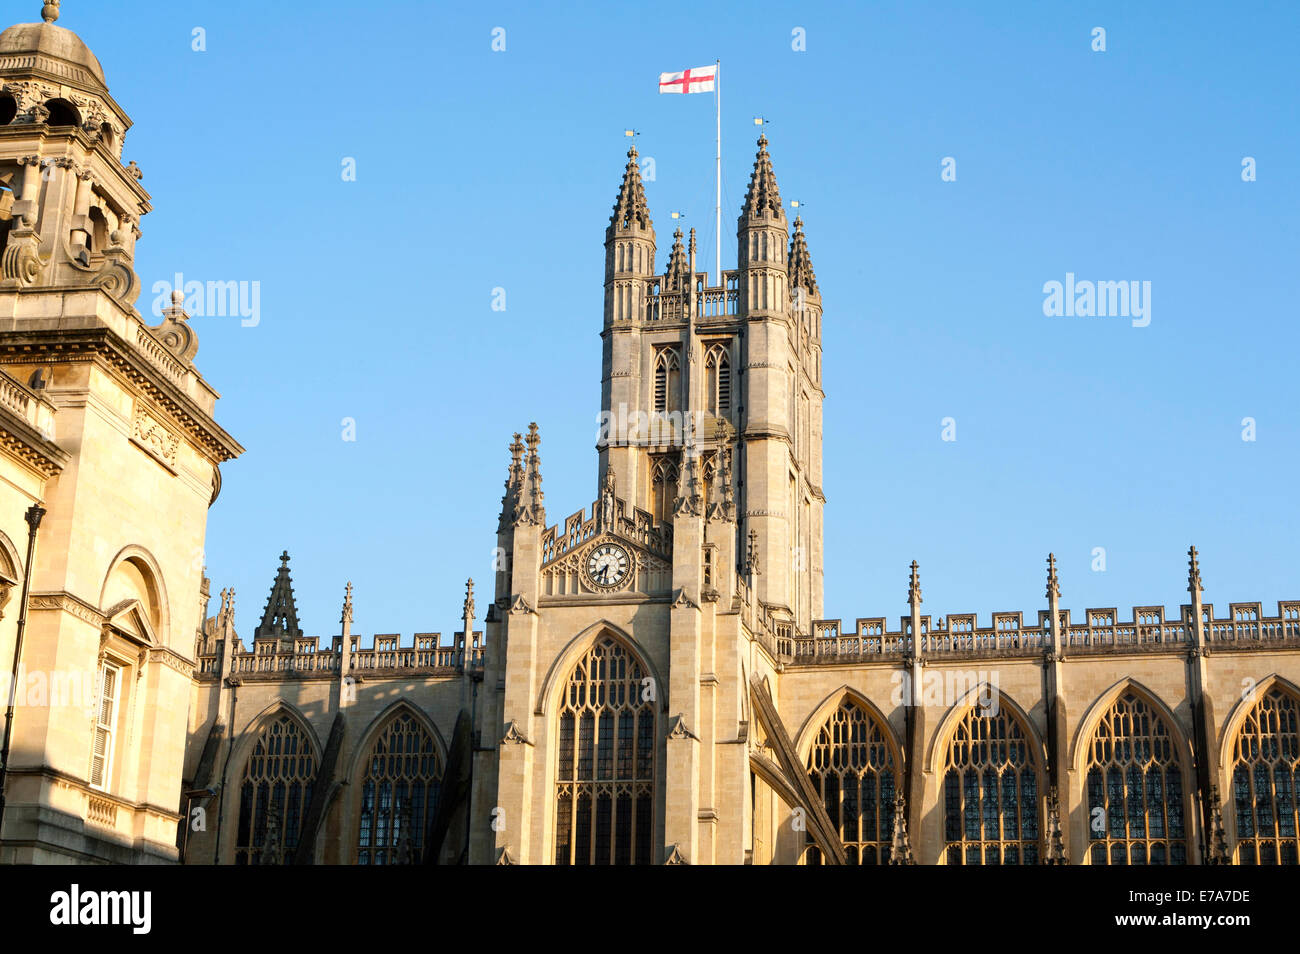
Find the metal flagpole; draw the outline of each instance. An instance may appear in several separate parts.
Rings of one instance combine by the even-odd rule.
[[[715,73],[715,100],[717,108],[717,125],[715,183],[716,188],[715,211],[715,263],[717,287],[722,287],[721,266],[721,199],[720,176],[721,172],[720,99],[720,59],[718,58]]]

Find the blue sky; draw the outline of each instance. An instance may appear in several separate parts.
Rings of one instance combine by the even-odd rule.
[[[909,561],[920,561],[926,613],[1042,609],[1045,554],[1057,551],[1065,607],[1177,605],[1186,599],[1186,547],[1199,546],[1208,601],[1297,599],[1295,473],[1300,456],[1297,384],[1297,9],[1293,4],[915,4],[700,3],[590,4],[267,3],[107,4],[65,0],[60,25],[77,31],[101,58],[113,94],[135,121],[123,157],[139,162],[154,200],[136,261],[146,289],[181,270],[188,280],[261,282],[261,322],[196,317],[199,369],[222,394],[217,417],[248,451],[223,469],[224,491],[210,514],[207,558],[214,589],[236,587],[239,632],[247,639],[261,614],[281,549],[289,549],[301,621],[310,634],[335,634],[344,581],[355,584],[357,632],[454,631],[466,576],[487,583],[510,433],[538,421],[548,516],[555,523],[594,497],[604,232],[631,126],[657,171],[647,190],[664,267],[676,209],[712,249],[713,98],[657,95],[657,73],[723,61],[724,268],[735,264],[734,225],[754,154],[754,116],[764,115],[782,198],[799,200],[824,301],[827,617],[903,614]],[[1043,316],[1044,282],[1078,279],[1151,281],[1151,322]],[[39,0],[5,4],[11,22],[37,19]],[[940,181],[942,158],[956,159],[957,181]],[[491,310],[492,288],[506,288],[507,311]],[[492,28],[506,29],[506,52],[491,51]],[[1258,181],[1241,181],[1245,156],[1255,157]],[[957,441],[941,440],[942,418],[955,418]],[[1256,419],[1257,440],[1242,441],[1242,418]],[[1091,49],[1095,26],[1106,28],[1106,52]],[[342,181],[344,158],[356,159],[357,181]],[[1092,570],[1094,547],[1106,548],[1106,571]],[[193,29],[206,30],[206,51],[192,50]],[[806,51],[792,50],[793,29],[806,31]],[[341,439],[347,417],[356,420],[356,441]]]

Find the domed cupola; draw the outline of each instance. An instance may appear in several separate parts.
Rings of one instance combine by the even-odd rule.
[[[46,0],[42,13],[44,23],[16,24],[0,33],[0,78],[14,74],[40,74],[52,81],[97,91],[108,91],[101,64],[83,41],[73,31],[54,25],[59,17],[59,0]]]
[[[122,165],[122,140],[131,122],[109,93],[99,61],[76,33],[58,26],[60,0],[44,0],[41,23],[15,25],[0,33],[0,290],[98,286],[130,311],[141,290],[132,265],[140,218],[150,210],[149,197],[141,185],[142,172],[134,162]]]
[[[60,15],[60,0],[45,0],[42,12],[43,22],[14,25],[0,33],[0,126],[42,124],[57,129],[76,127],[93,142],[102,142],[113,154],[120,155],[122,137],[130,125],[130,120],[110,96],[102,67],[93,53],[77,34],[55,24]]]

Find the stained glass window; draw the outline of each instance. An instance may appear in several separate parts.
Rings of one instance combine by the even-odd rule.
[[[309,805],[317,768],[314,752],[306,733],[294,718],[285,713],[273,719],[261,730],[245,768],[242,780],[235,864],[284,864],[290,862],[298,843],[302,822]]]
[[[996,711],[973,708],[967,711],[955,730],[947,747],[944,778],[945,846],[947,864],[1007,865],[1038,864],[1040,823],[1037,765],[1032,741],[1021,722],[1003,706]]]
[[[1263,694],[1247,715],[1235,741],[1232,785],[1237,832],[1238,863],[1250,865],[1296,865],[1300,846],[1297,831],[1297,791],[1300,787],[1300,707],[1295,696],[1275,686]]]
[[[652,864],[655,728],[654,693],[646,692],[648,672],[638,659],[621,643],[609,636],[599,639],[577,664],[566,685],[559,712],[556,793],[556,864],[563,865]]]
[[[1187,838],[1184,814],[1184,785],[1177,743],[1169,725],[1149,702],[1130,689],[1122,694],[1099,721],[1088,750],[1086,801],[1089,811],[1088,825],[1092,864],[1131,865],[1185,864],[1187,860]]]
[[[819,731],[809,752],[807,770],[845,847],[848,864],[874,865],[888,863],[893,829],[896,766],[884,726],[864,708],[846,697]],[[808,834],[803,862],[814,866],[822,863],[821,853]]]
[[[410,712],[399,711],[380,732],[367,759],[366,773],[361,789],[357,853],[357,863],[363,865],[420,864],[429,810],[434,807],[443,769],[437,746],[431,734]]]

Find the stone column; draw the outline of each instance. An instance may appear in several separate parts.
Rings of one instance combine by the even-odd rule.
[[[1049,603],[1049,643],[1043,654],[1043,689],[1046,718],[1045,736],[1046,742],[1046,776],[1048,789],[1042,796],[1050,803],[1051,789],[1056,789],[1058,810],[1063,814],[1060,831],[1065,858],[1070,858],[1071,828],[1068,822],[1073,805],[1070,800],[1067,725],[1067,706],[1063,672],[1065,636],[1061,627],[1060,593],[1054,554],[1049,554],[1046,596]],[[1079,864],[1084,860],[1081,855],[1073,860]],[[1088,814],[1084,802],[1084,815]],[[1086,840],[1081,852],[1086,849]]]
[[[673,849],[689,863],[701,863],[699,834],[701,741],[700,728],[702,719],[700,686],[702,645],[701,580],[701,555],[704,538],[703,507],[697,448],[689,447],[684,451],[682,473],[674,519],[673,585],[674,601],[670,610],[670,654],[668,678],[668,719],[664,781],[665,843],[663,861]]]
[[[528,516],[514,527],[512,539],[512,591],[503,626],[507,648],[503,662],[502,725],[484,724],[483,744],[499,746],[497,802],[491,809],[497,862],[507,857],[517,864],[544,863],[542,831],[533,829],[534,790],[545,791],[545,779],[534,780],[536,741],[544,730],[534,715],[537,687],[538,591],[541,526]]]
[[[1189,839],[1198,855],[1197,863],[1209,863],[1209,841],[1213,827],[1212,821],[1219,769],[1213,702],[1207,690],[1209,681],[1208,662],[1209,650],[1204,618],[1202,587],[1197,551],[1194,546],[1189,548],[1188,590],[1191,600],[1191,618],[1188,633],[1187,668],[1187,689],[1193,725],[1192,739],[1197,785],[1197,839]]]

